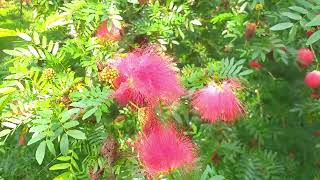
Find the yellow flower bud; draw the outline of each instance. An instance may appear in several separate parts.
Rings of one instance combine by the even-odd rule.
[[[264,7],[263,4],[259,3],[257,3],[255,7],[256,10],[259,11],[263,10]]]

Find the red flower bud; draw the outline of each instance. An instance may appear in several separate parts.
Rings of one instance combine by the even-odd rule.
[[[260,70],[262,67],[262,65],[257,62],[259,61],[255,60],[253,60],[249,62],[249,66],[252,68],[257,69],[255,70]]]
[[[310,65],[313,61],[314,57],[313,53],[310,49],[304,48],[302,48],[298,50],[298,63],[302,65],[304,67],[306,67]]]
[[[315,70],[311,72],[310,72],[306,75],[304,80],[305,84],[311,88],[318,88],[320,85],[320,72]]]

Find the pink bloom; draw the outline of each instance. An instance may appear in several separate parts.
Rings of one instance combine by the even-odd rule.
[[[313,53],[310,49],[304,48],[302,48],[298,50],[298,63],[305,67],[309,66],[313,61],[314,57]]]
[[[160,100],[168,104],[169,104],[177,100],[184,92],[182,87],[177,78],[177,75],[175,71],[171,66],[170,62],[155,53],[150,52],[141,50],[139,50],[129,54],[127,58],[121,60],[117,66],[120,76],[118,80],[119,87],[113,95],[120,104],[127,104],[131,102],[141,106],[146,105],[154,105],[158,104]]]
[[[191,167],[194,162],[196,158],[195,147],[189,139],[183,136],[177,132],[176,128],[172,125],[161,125],[159,121],[156,126],[153,127],[152,131],[148,131],[146,134],[144,131],[136,142],[136,148],[138,155],[139,159],[142,163],[147,173],[151,175],[155,175],[159,173],[166,173],[171,171],[177,168],[186,167]],[[154,119],[152,121],[158,121],[160,120]]]
[[[96,35],[100,40],[105,41],[117,41],[121,40],[122,36],[123,30],[117,27],[116,27],[113,23],[111,28],[109,32],[108,25],[108,20],[104,20],[99,26],[96,31]]]
[[[229,122],[233,122],[238,118],[244,113],[244,109],[242,105],[232,90],[239,87],[232,84],[234,84],[227,81],[224,81],[220,87],[213,82],[208,86],[196,92],[193,97],[192,104],[199,113],[202,119],[211,123],[215,123],[218,120]]]
[[[306,74],[308,75],[306,75],[304,80],[305,84],[311,88],[318,88],[320,85],[320,72],[315,70],[313,71]]]
[[[260,70],[262,66],[257,60],[253,60],[249,62],[249,66],[252,68],[257,69],[255,70]]]

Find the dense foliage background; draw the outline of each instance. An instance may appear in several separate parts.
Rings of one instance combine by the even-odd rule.
[[[132,105],[120,105],[110,96],[115,89],[108,78],[116,73],[106,77],[103,65],[111,59],[124,58],[135,49],[150,44],[156,44],[178,67],[180,80],[189,95],[181,97],[180,101],[168,106],[162,104],[153,109],[163,122],[170,120],[175,123],[179,131],[190,138],[197,148],[197,160],[192,169],[187,171],[179,169],[157,176],[166,179],[196,179],[207,180],[239,179],[247,180],[270,179],[320,179],[320,159],[319,155],[320,139],[320,109],[317,89],[312,89],[305,85],[304,80],[306,73],[319,68],[320,34],[320,1],[316,0],[159,0],[73,0],[23,0],[21,1],[0,1],[0,58],[1,62],[0,109],[0,179],[101,179],[142,179],[147,178],[133,145],[141,130],[141,118],[143,118],[143,108]],[[227,79],[238,79],[243,87],[235,93],[244,105],[246,113],[234,123],[221,122],[211,123],[203,122],[190,103],[191,93],[208,85],[210,81],[220,82]],[[314,54],[314,61],[306,66],[297,63],[300,48],[307,48]],[[104,29],[101,37],[98,30],[104,22]],[[112,153],[107,156],[103,152],[104,147]]]

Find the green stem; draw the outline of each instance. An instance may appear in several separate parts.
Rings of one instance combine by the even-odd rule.
[[[23,5],[22,7],[23,3],[22,0],[20,0],[20,29],[22,27],[23,17],[23,9],[22,11]]]
[[[319,62],[315,52],[312,45],[310,45],[310,47],[313,53],[317,64],[316,68],[318,71],[319,67]]]

